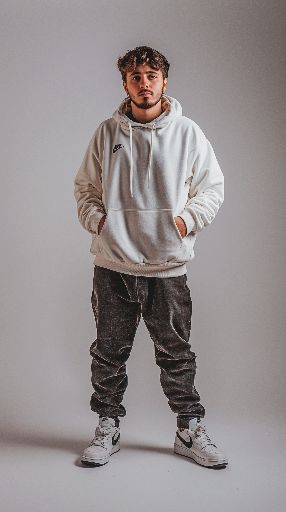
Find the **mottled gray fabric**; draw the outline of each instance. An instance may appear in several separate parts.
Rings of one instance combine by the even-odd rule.
[[[123,396],[128,384],[128,377],[126,371],[126,363],[130,355],[141,314],[154,343],[156,363],[160,368],[160,381],[171,410],[176,413],[178,426],[186,425],[189,419],[194,417],[203,418],[206,410],[200,403],[200,397],[194,385],[196,369],[196,355],[191,349],[189,338],[191,329],[192,301],[186,274],[168,278],[137,276],[121,273],[95,265],[91,301],[97,328],[97,338],[90,347],[93,392],[90,404],[92,410],[102,416],[126,416],[126,409],[122,404]]]

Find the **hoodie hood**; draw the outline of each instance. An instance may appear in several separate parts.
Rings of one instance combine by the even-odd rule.
[[[132,186],[133,178],[133,162],[132,139],[132,129],[135,127],[140,127],[150,131],[150,148],[147,172],[148,174],[148,188],[149,186],[151,173],[152,163],[153,132],[156,135],[156,130],[167,125],[176,118],[182,115],[182,107],[178,100],[170,96],[162,95],[161,103],[162,107],[162,114],[148,123],[140,123],[139,121],[135,121],[129,118],[127,114],[131,113],[131,98],[125,98],[113,114],[112,117],[117,123],[119,123],[123,131],[129,132],[130,150],[130,193],[133,198],[133,190]]]

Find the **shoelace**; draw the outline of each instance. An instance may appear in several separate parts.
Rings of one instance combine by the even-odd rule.
[[[205,444],[202,444],[202,449],[203,449],[207,446],[214,446],[216,449],[217,447],[210,438],[207,434],[206,431],[205,427],[201,425],[200,425],[195,429],[194,433],[196,438],[200,437],[201,439],[206,441]]]
[[[96,429],[95,436],[92,441],[91,440],[90,446],[100,446],[105,447],[105,444],[107,440],[107,436],[112,433],[112,428],[107,428],[105,427],[104,429],[99,426]]]

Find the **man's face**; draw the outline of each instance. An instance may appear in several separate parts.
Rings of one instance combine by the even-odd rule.
[[[167,79],[163,79],[163,75],[161,70],[156,70],[147,64],[137,65],[136,70],[127,73],[126,82],[123,82],[125,91],[129,93],[132,102],[139,108],[144,109],[148,109],[156,105],[160,101],[166,85],[167,85]]]

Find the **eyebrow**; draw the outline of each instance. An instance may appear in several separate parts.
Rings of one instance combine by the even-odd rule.
[[[150,70],[145,73],[158,73],[158,70],[153,69],[155,70]],[[142,74],[138,71],[133,71],[135,72],[132,72],[130,76],[132,76],[136,74],[140,74],[138,75]]]

